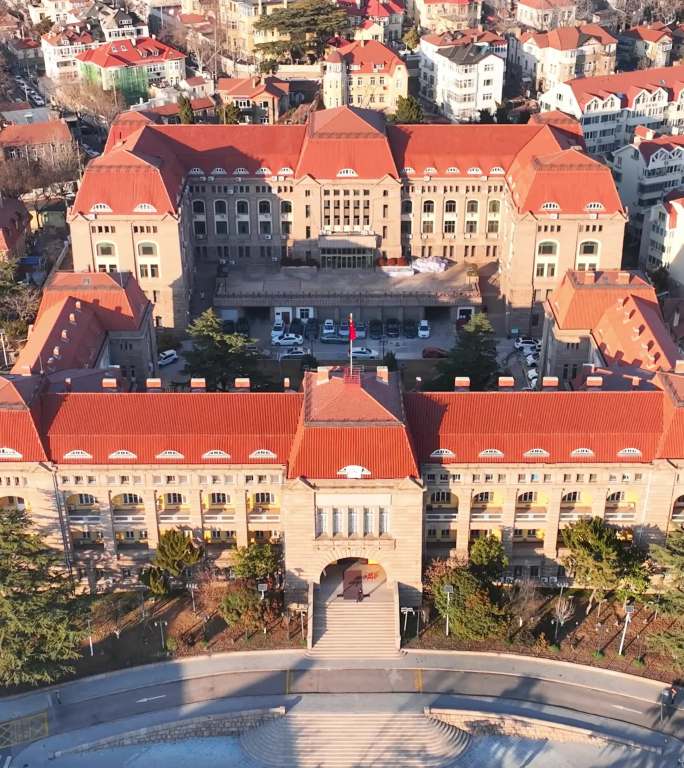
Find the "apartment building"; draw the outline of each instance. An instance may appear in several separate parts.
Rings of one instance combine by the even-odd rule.
[[[615,69],[617,40],[606,30],[594,24],[585,24],[577,27],[558,27],[548,32],[524,32],[520,38],[511,35],[510,60],[511,64],[517,67],[523,85],[530,87],[539,92],[547,91],[563,83],[578,77],[602,76],[612,74]]]
[[[488,43],[476,43],[451,45],[445,44],[445,37],[431,35],[421,38],[420,55],[420,82],[421,94],[435,103],[440,112],[455,122],[478,121],[481,111],[486,110],[493,114],[501,102],[505,76],[505,62],[501,55],[493,51]]]
[[[152,38],[130,38],[102,44],[93,49],[86,50],[76,55],[78,66],[79,78],[87,82],[95,83],[103,90],[108,91],[116,88],[123,96],[129,104],[148,97],[150,85],[160,83],[171,85],[177,85],[186,78],[185,55],[160,41]]]
[[[329,53],[323,61],[323,100],[325,107],[330,108],[352,105],[358,108],[373,109],[383,112],[392,113],[396,111],[398,98],[408,96],[408,69],[403,60],[391,49],[383,44],[373,40],[356,40]]]
[[[301,393],[206,393],[198,379],[190,393],[118,392],[107,379],[103,390],[85,392],[46,387],[41,376],[5,376],[0,384],[0,414],[3,508],[24,507],[40,532],[62,551],[76,578],[94,586],[98,578],[131,583],[153,555],[162,531],[180,527],[204,544],[207,561],[228,566],[234,547],[267,540],[283,546],[288,603],[303,604],[310,583],[319,583],[327,565],[346,557],[372,559],[405,606],[420,603],[422,565],[433,556],[467,555],[471,541],[487,533],[500,537],[510,559],[509,574],[547,582],[563,576],[561,529],[582,517],[600,516],[640,546],[658,540],[684,520],[683,424],[682,373],[659,373],[651,390],[562,392],[550,377],[545,391],[469,392],[467,379],[458,379],[456,392],[402,392],[398,376],[381,367],[373,372],[321,368],[306,375]]]
[[[642,126],[636,126],[632,141],[614,152],[610,163],[621,199],[629,213],[630,224],[636,231],[640,231],[644,220],[652,207],[660,202],[674,190],[684,186],[684,136],[661,134],[652,129]]]
[[[401,41],[405,12],[404,4],[398,0],[338,0],[337,4],[347,12],[350,26],[356,40],[371,39],[386,44]]]
[[[55,81],[73,81],[78,79],[79,75],[78,62],[76,55],[90,49],[98,48],[100,41],[95,38],[86,23],[81,22],[63,26],[57,26],[48,33],[42,36],[41,41],[46,76]]]
[[[269,124],[276,124],[289,109],[299,103],[291,82],[268,76],[254,76],[245,78],[219,78],[216,91],[222,103],[236,105],[241,111],[240,123]]]
[[[620,34],[618,44],[618,60],[621,68],[636,69],[644,69],[650,67],[667,67],[671,62],[673,43],[672,29],[662,23],[655,23],[651,25],[636,26],[625,30]]]
[[[413,0],[413,15],[417,26],[421,29],[439,34],[476,28],[480,23],[482,14],[482,0]]]
[[[576,0],[519,0],[516,7],[516,19],[520,24],[541,32],[549,31],[557,27],[563,27],[574,26],[576,19]]]
[[[6,125],[0,131],[0,157],[9,160],[24,159],[28,161],[52,160],[73,150],[73,139],[65,120],[60,119],[44,122],[34,122]]]
[[[137,275],[162,325],[185,327],[194,261],[226,259],[240,273],[255,265],[286,261],[318,264],[321,280],[341,269],[372,274],[379,257],[391,260],[441,256],[451,265],[498,263],[511,326],[523,327],[540,322],[541,303],[567,269],[576,267],[585,239],[597,243],[600,269],[620,266],[625,216],[609,169],[581,152],[579,124],[564,116],[543,116],[527,125],[387,125],[379,112],[342,107],[313,113],[307,125],[251,126],[160,126],[138,113],[124,113],[113,125],[103,156],[89,162],[69,217],[75,269],[97,271],[103,262]],[[254,306],[235,296],[233,306]],[[260,291],[267,297],[269,286],[262,281]]]
[[[684,122],[684,66],[674,66],[596,77],[579,78],[558,85],[538,97],[541,111],[561,111],[578,119],[582,126],[587,152],[592,155],[603,156],[620,148],[631,142],[636,127],[641,125],[665,132],[679,133]]]
[[[270,14],[275,10],[286,6],[288,0],[221,0],[218,7],[220,21],[226,36],[226,48],[234,60],[239,58],[253,61],[260,57],[255,48],[256,44],[276,41],[281,37],[276,29],[264,33],[255,30],[254,25],[262,16]]]
[[[594,270],[590,255],[583,271],[568,271],[546,302],[541,368],[544,375],[557,377],[562,385],[577,387],[587,383],[590,388],[597,383],[585,376],[602,376],[604,388],[634,390],[651,389],[659,372],[671,372],[676,368],[679,352],[664,322],[654,288],[642,274],[619,271]]]
[[[639,260],[641,268],[655,270],[663,267],[668,270],[669,278],[680,291],[684,284],[684,192],[680,189],[670,193],[660,202],[650,207],[645,213],[642,225]]]

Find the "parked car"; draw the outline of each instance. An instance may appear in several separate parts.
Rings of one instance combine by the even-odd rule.
[[[533,338],[528,336],[517,336],[514,342],[514,346],[516,350],[521,350],[523,347],[528,346],[536,345],[537,341]]]
[[[356,335],[357,339],[363,339],[367,338],[367,323],[361,321],[355,324]]]
[[[296,318],[290,323],[289,332],[291,333],[303,336],[304,332],[304,323],[300,319]]]
[[[536,376],[529,379],[528,378],[529,384],[529,388],[532,389],[536,389],[538,382],[538,376],[537,378]]]
[[[383,325],[382,321],[378,320],[371,320],[369,327],[370,338],[376,340],[380,340],[383,336]]]
[[[350,327],[348,319],[344,319],[340,321],[339,326],[338,333],[340,337],[344,338],[348,338],[350,331]]]
[[[163,367],[171,364],[175,362],[179,359],[177,352],[174,350],[167,350],[160,353],[158,359],[158,366]]]
[[[417,321],[408,319],[404,321],[403,326],[403,334],[405,338],[416,338],[418,334],[418,326]]]
[[[264,348],[259,348],[256,343],[250,343],[245,346],[246,351],[252,354],[267,358],[271,358],[272,354],[271,350]]]
[[[327,344],[348,344],[348,338],[344,338],[335,333],[336,334],[321,335],[320,339],[320,343]]]
[[[380,356],[378,352],[370,348],[366,347],[352,347],[352,358],[372,359],[376,359]]]
[[[401,328],[399,321],[395,319],[389,319],[385,321],[385,334],[390,338],[397,338],[400,336]]]
[[[425,339],[430,338],[431,332],[431,328],[429,322],[424,319],[419,322],[418,327],[418,338]]]
[[[249,337],[250,331],[249,322],[247,318],[243,317],[239,318],[236,324],[236,332],[244,336]]]
[[[422,357],[426,359],[435,358],[445,358],[449,355],[448,351],[441,348],[433,347],[425,347],[422,352]]]
[[[310,340],[314,340],[318,338],[320,327],[319,321],[314,318],[309,318],[305,324],[304,331],[304,337]]]
[[[528,366],[537,367],[540,357],[538,353],[533,353],[525,356],[525,361]]]
[[[301,335],[289,333],[284,333],[271,340],[274,346],[281,346],[292,347],[302,345],[303,341],[303,337]]]
[[[537,380],[538,378],[538,370],[536,367],[532,367],[528,370],[527,375],[528,381],[532,381],[533,379]]]
[[[285,327],[282,321],[276,321],[273,325],[271,332],[271,338],[272,340],[282,335],[285,331]]]
[[[325,336],[332,335],[336,333],[336,325],[333,319],[325,319],[322,329],[322,335]]]
[[[310,348],[306,347],[300,347],[296,346],[291,348],[284,351],[280,354],[280,360],[291,359],[300,359],[305,357],[311,354]]]

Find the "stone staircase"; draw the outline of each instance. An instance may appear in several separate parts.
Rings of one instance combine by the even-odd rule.
[[[391,599],[369,599],[359,603],[351,600],[337,599],[327,602],[316,595],[314,599],[313,634],[313,648],[308,652],[312,657],[335,658],[354,658],[361,659],[393,657],[399,655],[395,645],[394,628],[394,604]],[[392,595],[388,592],[388,598]]]
[[[458,757],[470,746],[470,736],[464,731],[423,714],[362,712],[358,713],[293,713],[244,732],[240,738],[241,746],[247,757],[246,765],[270,768],[455,768],[459,765]]]

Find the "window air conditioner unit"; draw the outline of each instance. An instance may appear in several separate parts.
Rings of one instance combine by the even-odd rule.
[[[271,237],[273,237],[269,234],[265,235],[264,234],[264,239],[267,240],[271,240]]]
[[[227,193],[232,195],[233,193],[234,195],[234,188],[232,187],[228,187],[227,189]]]

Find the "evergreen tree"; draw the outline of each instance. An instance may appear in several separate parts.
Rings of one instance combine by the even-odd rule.
[[[674,668],[678,671],[684,670],[684,623],[680,620],[667,629],[648,635],[647,640],[648,645],[652,650],[665,656],[671,660]]]
[[[424,118],[423,111],[417,99],[414,96],[410,95],[406,97],[399,96],[397,100],[397,109],[394,118],[394,122],[401,124],[411,124],[422,123]]]
[[[196,545],[181,529],[170,529],[160,535],[156,553],[153,562],[153,567],[170,576],[178,578],[186,568],[196,565],[202,557],[202,549]]]
[[[181,95],[178,97],[179,117],[181,124],[193,124],[195,120],[193,111],[191,101],[186,95]]]
[[[63,570],[60,558],[36,535],[29,531],[29,520],[25,512],[4,509],[0,514],[0,686],[49,684],[73,671],[72,662],[79,658],[79,647],[82,635],[82,603],[72,596],[71,585]]]
[[[219,605],[219,612],[228,625],[240,625],[249,631],[258,628],[261,618],[261,603],[260,596],[255,588],[254,584],[241,580],[229,584]]]
[[[324,53],[328,40],[335,35],[345,31],[349,25],[347,13],[336,5],[325,0],[297,0],[288,6],[277,8],[270,14],[263,14],[254,25],[255,30],[262,32],[278,32],[279,39],[265,43],[258,44],[256,48],[267,57],[277,60],[286,54],[292,59],[297,59],[307,55],[320,59]]]
[[[404,34],[402,39],[404,43],[409,50],[414,51],[420,44],[420,35],[417,28],[415,26],[408,29],[406,33]]]
[[[495,535],[488,535],[477,538],[471,546],[469,559],[471,572],[482,582],[490,583],[501,576],[508,564],[508,558],[501,542]]]
[[[670,616],[684,616],[684,530],[675,530],[669,534],[664,546],[658,545],[651,545],[649,552],[650,557],[654,560],[657,565],[665,569],[664,590],[661,600],[661,609]]]
[[[273,575],[279,566],[279,555],[270,543],[264,544],[253,543],[246,547],[241,547],[236,550],[233,560],[233,569],[237,577],[244,579],[256,581],[262,581]]]
[[[204,377],[209,390],[224,390],[230,387],[236,377],[249,377],[253,388],[263,387],[267,382],[260,369],[258,356],[248,348],[251,340],[240,334],[224,332],[222,323],[213,310],[209,309],[193,321],[187,329],[193,341],[193,348],[184,354],[187,362],[185,372],[197,377]]]
[[[242,113],[239,107],[233,103],[229,103],[218,107],[217,112],[220,124],[239,124]]]
[[[479,111],[479,118],[478,122],[481,124],[494,124],[495,122],[494,117],[489,109],[484,109]]]
[[[263,74],[270,75],[275,75],[278,69],[278,62],[274,59],[266,59],[268,60],[261,61],[259,65],[259,72]]]
[[[459,376],[470,376],[470,390],[482,391],[495,387],[500,373],[497,357],[496,341],[491,324],[484,313],[472,314],[471,320],[459,331],[456,345],[450,352],[449,357],[439,361],[435,378],[430,384],[430,389],[442,391],[452,391],[454,386],[454,377]]]

